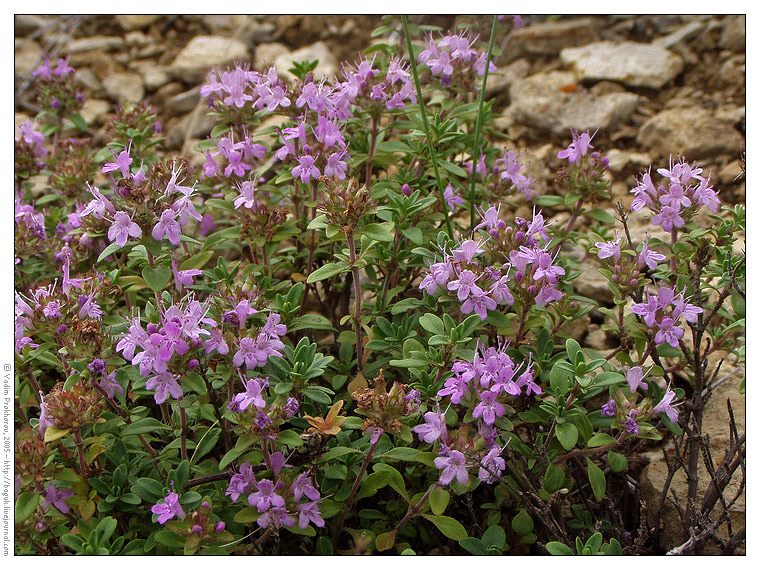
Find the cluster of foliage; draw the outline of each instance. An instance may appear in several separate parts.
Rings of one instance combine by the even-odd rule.
[[[124,105],[111,117],[108,147],[93,149],[69,62],[45,63],[35,75],[41,113],[17,131],[15,152],[16,546],[17,553],[138,554],[314,554],[396,552],[613,554],[652,551],[657,532],[644,531],[629,458],[643,445],[668,433],[687,438],[684,453],[700,451],[683,432],[699,434],[704,391],[716,378],[715,351],[743,356],[744,264],[732,246],[744,227],[744,209],[722,206],[708,176],[684,159],[641,177],[630,212],[617,207],[617,216],[588,204],[610,199],[607,160],[592,147],[592,134],[579,132],[558,156],[564,164],[556,194],[549,194],[523,173],[514,148],[495,146],[491,104],[483,96],[488,73],[495,73],[493,35],[510,31],[512,23],[494,20],[489,48],[477,49],[475,34],[408,27],[406,19],[375,31],[380,40],[333,79],[316,79],[313,62],[294,65],[294,82],[244,64],[210,70],[202,94],[217,125],[198,150],[206,158],[199,168],[162,150],[162,129],[148,105]],[[611,307],[574,293],[579,264],[566,251],[579,245],[600,259],[615,300]],[[565,331],[593,310],[619,347],[604,354],[583,347]],[[632,240],[627,216],[647,216],[672,239]],[[531,220],[511,215],[520,204],[531,205]],[[692,504],[690,530],[706,524]],[[42,192],[28,179],[48,177]],[[561,224],[547,219],[568,210]]]

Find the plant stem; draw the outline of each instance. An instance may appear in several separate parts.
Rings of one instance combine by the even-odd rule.
[[[401,530],[412,516],[418,514],[425,503],[428,499],[433,489],[437,488],[440,484],[436,482],[436,483],[430,486],[419,502],[412,506],[403,519],[398,523],[394,529],[395,533]]]
[[[361,285],[359,279],[359,271],[356,265],[356,260],[355,242],[352,232],[346,233],[351,264],[351,268],[355,299],[353,319],[356,338],[356,346],[357,362],[359,370],[363,373],[364,362],[363,357],[362,335],[360,321],[362,296],[361,291]]]
[[[440,176],[431,134],[426,115],[424,102],[413,50],[406,15],[401,15],[402,23],[406,39],[407,49],[409,54],[411,67],[413,73],[421,115],[426,135],[429,157],[434,169],[437,184],[448,235],[453,240],[453,230],[444,194],[444,190]]]
[[[369,153],[368,151],[367,165],[365,173],[365,184],[369,189],[370,185],[371,176],[373,165],[373,161],[376,144],[379,118],[377,115],[373,115],[371,125],[371,135]]]
[[[178,404],[180,417],[181,429],[181,433],[180,437],[181,443],[181,459],[184,460],[188,458],[187,453],[187,424],[186,413],[181,401]]]
[[[494,14],[487,52],[485,68],[480,91],[478,111],[476,122],[474,145],[472,156],[472,171],[470,197],[470,232],[475,227],[475,191],[477,171],[477,165],[480,155],[480,137],[482,126],[482,112],[484,103],[489,69],[490,65],[494,42],[495,33],[498,17]]]
[[[79,461],[79,473],[81,477],[86,478],[86,467],[84,457],[83,449],[83,445],[79,428],[72,429],[73,438],[77,448]]]
[[[364,474],[376,448],[379,442],[379,438],[371,446],[366,455],[361,466],[359,473],[353,485],[350,493],[342,512],[341,517],[333,535],[333,546],[336,542],[341,530],[342,530],[345,519],[353,504],[354,499],[362,480]]]

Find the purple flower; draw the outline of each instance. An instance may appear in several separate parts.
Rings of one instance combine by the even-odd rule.
[[[115,380],[116,370],[115,370],[109,374],[103,374],[101,379],[99,383],[100,387],[104,390],[110,399],[114,399],[116,391],[123,397],[125,395],[124,390],[120,384]]]
[[[183,394],[182,388],[177,382],[177,376],[169,372],[162,372],[149,378],[146,382],[145,387],[149,390],[155,390],[154,398],[156,403],[160,405],[166,400],[168,394],[175,399],[180,399]]]
[[[320,528],[324,527],[325,523],[321,515],[317,501],[312,502],[304,503],[296,505],[296,509],[299,513],[299,528],[304,529],[308,526],[309,522],[313,522],[316,526]]]
[[[679,344],[679,340],[683,337],[684,331],[681,327],[675,326],[675,322],[672,318],[667,317],[663,318],[655,335],[654,340],[656,344],[662,344],[666,342],[674,348],[678,348]]]
[[[121,152],[115,160],[115,162],[105,163],[101,170],[104,174],[112,171],[119,170],[123,178],[128,178],[130,174],[130,166],[133,161],[133,159],[128,155],[131,147],[131,140],[130,145]]]
[[[246,381],[246,391],[235,395],[233,399],[228,406],[230,410],[237,412],[243,412],[252,404],[257,408],[262,409],[266,407],[266,403],[262,396],[262,392],[268,385],[259,378],[253,378]]]
[[[233,366],[240,367],[245,363],[246,368],[251,369],[266,364],[269,354],[257,341],[249,337],[240,338],[239,349],[235,354],[233,358]]]
[[[651,218],[651,222],[656,225],[660,225],[665,231],[669,232],[673,230],[673,228],[680,228],[684,226],[684,221],[680,214],[680,208],[676,205],[678,207],[664,206],[661,211]]]
[[[283,408],[284,413],[286,418],[294,416],[298,411],[300,406],[296,398],[290,397],[286,402]]]
[[[494,445],[481,460],[481,466],[477,478],[486,483],[492,483],[496,482],[506,466],[505,460],[501,456],[501,449]]]
[[[616,404],[614,400],[610,399],[607,403],[602,406],[601,411],[601,416],[614,416],[616,412]]]
[[[66,501],[76,493],[72,490],[68,489],[58,489],[55,483],[51,481],[47,487],[45,497],[41,506],[43,511],[47,511],[51,505],[57,509],[63,514],[68,514],[70,509]]]
[[[504,406],[495,399],[498,397],[498,392],[487,391],[485,392],[479,393],[481,401],[475,408],[472,414],[474,418],[483,418],[483,421],[488,425],[493,425],[495,421],[496,417],[502,417],[506,412]]]
[[[467,314],[474,312],[484,321],[487,317],[487,310],[495,310],[497,307],[497,303],[494,299],[490,297],[488,292],[480,290],[479,292],[474,292],[461,304],[461,310],[463,314]]]
[[[644,242],[640,253],[637,259],[638,264],[642,268],[646,265],[651,270],[655,270],[659,262],[663,261],[667,258],[665,255],[658,253],[654,250],[650,250],[647,242]]]
[[[235,209],[238,209],[241,205],[248,209],[252,209],[258,203],[254,195],[256,189],[252,181],[243,181],[239,188],[239,196],[235,198],[233,202]]]
[[[423,441],[427,443],[433,443],[440,438],[442,434],[446,434],[447,430],[443,416],[438,412],[431,411],[424,414],[425,423],[414,427],[412,431],[418,434],[418,437]]]
[[[172,245],[176,246],[180,244],[181,229],[180,225],[176,220],[177,213],[170,209],[166,209],[161,215],[159,220],[155,225],[152,231],[152,237],[158,241],[166,237]]]
[[[440,286],[445,286],[453,273],[453,268],[450,261],[447,259],[442,262],[433,264],[430,267],[430,272],[422,281],[419,286],[420,289],[424,289],[430,295],[434,295],[439,285]]]
[[[645,374],[640,366],[635,366],[628,371],[626,375],[626,379],[631,393],[635,393],[640,385],[644,390],[648,390],[648,384],[643,381]]]
[[[320,170],[315,165],[316,157],[309,155],[305,155],[297,157],[298,165],[292,169],[291,173],[294,178],[300,178],[304,184],[308,183],[313,178],[318,178],[321,174]]]
[[[271,480],[263,479],[257,483],[258,490],[248,496],[248,502],[251,506],[255,506],[260,512],[264,512],[268,510],[272,507],[282,507],[286,504],[284,498],[279,495],[275,492],[275,485]]]
[[[185,514],[179,502],[179,497],[175,492],[171,491],[167,495],[163,503],[158,503],[151,508],[151,513],[158,515],[157,522],[162,525],[175,516],[181,520],[185,518]]]
[[[263,528],[267,528],[271,527],[275,528],[286,527],[292,527],[297,522],[293,517],[289,515],[286,509],[282,507],[273,507],[262,514],[257,521],[258,525]]]
[[[676,395],[674,391],[668,389],[662,399],[652,410],[652,415],[664,413],[666,414],[671,423],[676,423],[678,419],[678,412],[672,404],[670,403],[675,399]]]
[[[617,240],[605,242],[596,242],[595,246],[599,249],[598,256],[601,259],[611,258],[615,261],[619,260],[621,256],[620,242],[621,242],[620,238],[615,239]]]
[[[252,467],[248,461],[246,461],[239,467],[239,473],[232,475],[229,485],[226,491],[225,495],[230,496],[232,501],[236,502],[241,495],[248,492],[249,487],[253,486],[255,489],[256,481]]]
[[[482,289],[475,284],[475,281],[480,277],[475,275],[472,271],[465,269],[460,274],[458,279],[447,284],[447,289],[451,291],[457,291],[457,297],[460,302],[466,300],[469,295],[483,293]]]
[[[461,485],[466,485],[469,480],[469,476],[465,465],[466,461],[464,454],[457,450],[448,450],[448,455],[441,457],[437,457],[434,461],[435,468],[442,469],[440,480],[441,485],[448,485],[455,477]]]
[[[625,423],[625,428],[627,433],[635,435],[639,433],[639,426],[636,420],[632,416],[628,416]],[[632,410],[631,413],[635,412],[635,410]]]
[[[133,221],[125,212],[118,211],[114,216],[114,221],[108,231],[108,239],[112,242],[116,242],[119,247],[122,247],[126,244],[128,237],[138,238],[142,235],[142,231],[138,224]]]
[[[577,131],[571,130],[573,140],[570,144],[567,149],[559,152],[557,156],[560,159],[566,159],[572,164],[580,165],[583,156],[587,154],[589,148],[594,148],[590,143],[596,133],[593,135],[589,135],[589,130],[579,135]]]
[[[475,256],[485,251],[481,248],[482,242],[476,242],[473,240],[466,240],[460,244],[458,248],[452,250],[452,258],[454,262],[472,263]]]
[[[318,501],[320,498],[320,493],[312,484],[310,476],[306,472],[299,474],[295,481],[291,485],[290,489],[293,494],[293,498],[296,502],[300,500],[302,496],[305,496],[312,501]]]
[[[449,211],[455,212],[457,205],[464,203],[465,201],[461,196],[458,189],[455,190],[450,182],[444,191],[444,198],[448,207]]]

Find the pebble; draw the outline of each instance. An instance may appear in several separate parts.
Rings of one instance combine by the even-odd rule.
[[[499,68],[496,72],[492,73],[489,72],[488,81],[486,88],[486,95],[491,96],[503,91],[507,91],[511,85],[515,80],[525,78],[528,74],[530,70],[530,62],[526,59],[522,58],[515,61],[503,68]]]
[[[336,74],[339,68],[338,63],[335,57],[330,51],[328,45],[324,42],[320,41],[311,45],[289,53],[278,56],[275,60],[274,64],[277,71],[280,76],[295,80],[295,76],[287,70],[293,66],[293,61],[298,62],[318,60],[319,62],[313,72],[315,78],[330,77]]]
[[[637,136],[637,142],[655,156],[664,157],[682,155],[689,161],[713,157],[719,154],[738,154],[745,145],[744,137],[730,124],[715,118],[713,113],[699,107],[691,107],[667,109],[653,116],[642,125]]]
[[[572,18],[565,20],[538,23],[515,30],[512,36],[507,50],[514,53],[516,58],[525,55],[555,55],[565,48],[584,45],[598,40],[599,36],[597,30],[599,26],[592,18]]]
[[[107,76],[103,79],[103,85],[109,95],[115,100],[120,103],[127,102],[141,102],[145,95],[145,91],[141,76],[136,73],[114,73]]]
[[[256,46],[254,50],[253,61],[253,68],[257,70],[261,71],[274,63],[277,57],[290,53],[288,47],[281,43],[277,42],[272,43],[263,43]]]
[[[157,66],[150,62],[146,62],[135,66],[136,71],[142,76],[146,89],[152,92],[169,83],[170,79],[169,73],[165,67]]]
[[[167,100],[167,105],[177,114],[183,114],[192,111],[198,104],[200,100],[200,85],[188,91],[183,92],[173,96]]]
[[[537,73],[527,78],[514,81],[510,89],[510,98],[512,103],[509,109],[513,121],[522,124],[558,135],[567,135],[571,128],[581,130],[600,128],[604,130],[613,129],[618,125],[630,119],[642,100],[639,96],[631,93],[612,93],[600,96],[582,92],[568,93],[561,90],[563,86],[574,83],[576,77],[570,72]]]
[[[125,31],[140,30],[148,27],[163,16],[154,14],[150,15],[126,14],[128,15],[119,15],[115,16],[117,22]]]
[[[36,41],[30,40],[21,40],[17,42],[20,46],[15,50],[14,57],[14,72],[16,76],[25,77],[29,75],[38,67],[41,62],[43,54],[42,48],[38,45]]]
[[[706,26],[704,19],[700,19],[688,23],[666,36],[655,39],[652,43],[652,45],[668,48],[681,44],[691,39],[703,31]]]
[[[83,67],[76,70],[76,80],[91,91],[98,91],[104,87],[99,77],[88,67]]]
[[[627,167],[630,165],[642,168],[646,168],[650,163],[650,159],[648,155],[644,153],[632,152],[616,149],[612,149],[605,153],[605,155],[609,160],[609,166],[612,173],[620,173]]]
[[[658,45],[627,42],[602,41],[575,48],[564,48],[560,54],[561,61],[576,73],[578,80],[583,82],[605,80],[614,81],[632,87],[641,87],[658,89],[670,82],[683,70],[683,61],[681,57]]]
[[[111,105],[108,101],[96,99],[87,98],[84,103],[79,113],[84,119],[90,128],[103,123],[111,109]]]
[[[222,66],[232,64],[233,60],[247,61],[248,57],[248,48],[244,42],[234,39],[217,36],[196,36],[186,45],[171,64],[169,68],[171,74],[176,78],[186,83],[200,82],[204,80],[207,70],[214,65]]]
[[[728,16],[724,20],[721,34],[719,44],[721,48],[743,53],[746,49],[746,19],[745,15]]]
[[[67,43],[63,51],[69,54],[74,54],[91,51],[112,51],[122,49],[125,44],[125,40],[117,36],[90,36],[92,37],[81,38],[72,40]]]

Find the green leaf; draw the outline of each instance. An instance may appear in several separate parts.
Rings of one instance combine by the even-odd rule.
[[[314,283],[348,271],[349,269],[345,264],[341,263],[330,262],[312,272],[307,279],[307,283]]]
[[[469,536],[459,541],[459,545],[471,554],[473,554],[476,556],[486,556],[488,552],[485,547],[481,541],[473,536]]]
[[[576,363],[577,354],[581,352],[581,348],[578,342],[571,338],[568,338],[566,342],[566,349],[568,360],[572,363]]]
[[[393,547],[395,543],[397,531],[392,529],[391,531],[378,535],[375,540],[375,545],[379,553],[380,552],[388,550]]]
[[[487,551],[481,540],[474,537],[468,537],[459,541],[459,545],[465,550],[470,553],[474,555],[478,555],[483,556],[487,555]]]
[[[598,221],[608,225],[614,225],[616,222],[615,218],[608,212],[605,210],[596,208],[591,210],[586,213],[593,218]]]
[[[556,492],[564,486],[565,475],[564,472],[560,466],[552,463],[548,467],[544,476],[543,486],[546,491],[550,493]]]
[[[236,513],[234,517],[234,521],[241,524],[246,524],[254,522],[259,519],[260,513],[257,508],[250,506],[247,507],[245,507]]]
[[[44,441],[47,443],[53,442],[66,436],[70,433],[70,429],[61,429],[54,425],[49,427],[45,430],[45,434]]]
[[[563,448],[568,451],[574,447],[577,442],[579,433],[577,427],[573,424],[569,422],[567,422],[560,424],[558,423],[555,428],[555,433]]]
[[[163,266],[159,266],[155,268],[147,267],[143,267],[142,274],[143,278],[150,288],[155,291],[160,292],[166,289],[172,277],[172,272],[171,268]]]
[[[550,386],[555,396],[563,396],[567,394],[570,388],[570,380],[573,374],[573,369],[570,364],[564,361],[559,361],[554,364],[550,372]]]
[[[441,318],[436,315],[432,313],[428,313],[420,317],[419,322],[422,327],[427,331],[433,334],[439,335],[443,335],[445,333],[445,329],[444,324]]]
[[[33,514],[39,504],[41,499],[41,495],[37,493],[32,493],[26,492],[20,494],[15,504],[15,523],[18,524],[24,522],[27,518]]]
[[[423,515],[423,517],[433,523],[444,536],[456,541],[460,541],[467,538],[467,532],[463,525],[453,518],[443,515],[436,516],[430,515]]]
[[[611,471],[615,473],[619,473],[623,471],[627,468],[627,458],[623,455],[619,453],[613,451],[609,451],[607,455],[607,460],[610,467]]]
[[[170,429],[170,428],[154,418],[150,417],[146,417],[138,420],[126,426],[122,431],[122,437],[147,433],[160,429]]]
[[[616,444],[618,440],[606,433],[597,433],[590,438],[587,443],[587,448],[600,447],[612,444]]]
[[[594,495],[597,500],[601,501],[605,494],[606,490],[606,480],[604,474],[600,468],[594,464],[591,460],[587,458],[587,468],[589,480]]]
[[[563,543],[556,541],[552,541],[546,544],[546,549],[549,554],[554,555],[562,555],[560,556],[574,555],[573,551],[570,547]]]
[[[374,240],[381,241],[393,241],[393,235],[390,230],[393,226],[393,224],[389,222],[383,223],[371,223],[357,229],[357,235],[364,235]]]
[[[602,372],[593,378],[593,386],[597,387],[601,387],[615,385],[624,383],[626,380],[624,376],[619,373],[615,372]]]
[[[68,118],[79,130],[83,132],[87,132],[88,128],[87,123],[81,115],[77,113],[73,113],[68,116]]]
[[[173,549],[177,549],[184,548],[186,540],[169,530],[161,530],[154,535],[155,541],[163,545]]]
[[[362,454],[360,450],[348,447],[340,446],[336,446],[325,453],[320,460],[320,462],[328,461],[340,457],[349,453]]]
[[[116,243],[111,243],[101,252],[96,262],[96,263],[100,263],[102,261],[107,257],[111,255],[117,251],[122,248]]]
[[[533,532],[534,528],[534,522],[525,509],[521,509],[516,516],[512,519],[511,524],[512,528],[521,536],[525,536]]]
[[[503,550],[506,544],[506,534],[503,528],[498,525],[492,525],[485,531],[481,539],[481,541],[486,548],[494,547],[500,550]]]
[[[322,315],[309,313],[296,318],[289,324],[288,329],[289,332],[293,332],[304,329],[321,330],[335,330],[328,319]]]
[[[446,490],[437,486],[431,493],[428,500],[432,511],[434,515],[442,515],[450,501],[450,493]]]

